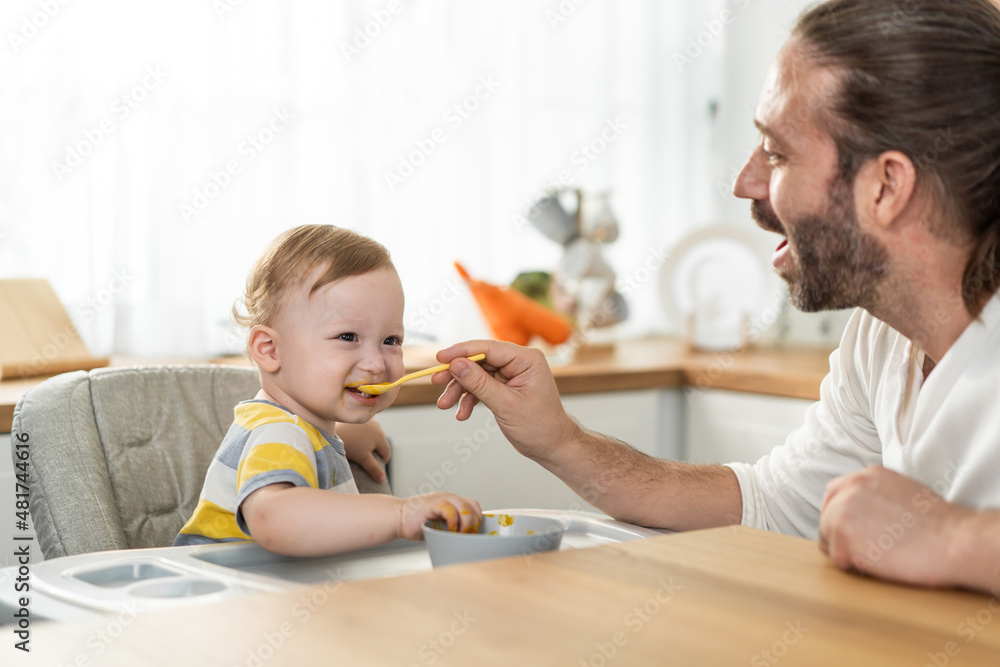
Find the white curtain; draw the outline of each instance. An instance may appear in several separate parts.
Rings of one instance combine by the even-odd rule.
[[[486,332],[468,294],[452,295],[457,259],[477,277],[506,284],[521,270],[552,269],[562,250],[523,221],[525,209],[562,175],[567,185],[593,192],[608,190],[623,233],[604,253],[619,275],[643,278],[642,265],[693,226],[704,119],[699,110],[712,66],[708,57],[682,68],[675,57],[718,3],[647,0],[456,1],[182,0],[151,2],[132,0],[3,0],[0,65],[0,277],[40,275],[50,279],[95,354],[203,355],[238,350],[243,345],[225,324],[250,266],[266,242],[288,227],[304,223],[331,223],[356,229],[383,242],[391,252],[406,288],[408,335],[434,337],[441,343]],[[633,292],[626,334],[640,334],[664,328],[654,277]]]

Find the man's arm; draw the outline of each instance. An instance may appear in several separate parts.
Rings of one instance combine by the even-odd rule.
[[[881,466],[873,466],[864,470],[840,477],[829,484],[823,505],[820,524],[820,547],[841,569],[853,569],[891,580],[926,586],[960,586],[990,592],[996,595],[1000,590],[1000,510],[978,511],[946,501],[925,485]]]
[[[741,523],[742,499],[737,478],[731,469],[720,465],[700,465],[657,459],[616,440],[581,428],[579,436],[559,449],[557,456],[536,460],[559,477],[586,501],[617,519],[640,525],[678,530],[686,530]]]
[[[742,498],[736,476],[729,468],[673,462],[650,457],[621,442],[584,429],[565,412],[550,370],[540,351],[495,341],[470,341],[439,352],[438,360],[451,363],[451,370],[434,375],[435,384],[449,383],[437,404],[444,409],[459,404],[457,419],[468,419],[476,402],[482,401],[494,414],[502,432],[518,451],[553,472],[584,499],[615,518],[637,524],[680,530],[740,523],[742,512]],[[481,366],[460,358],[482,352],[487,355]]]

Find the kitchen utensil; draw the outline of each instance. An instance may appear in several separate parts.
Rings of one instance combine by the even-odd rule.
[[[560,244],[564,244],[578,236],[580,232],[577,217],[568,213],[561,203],[557,194],[550,194],[537,201],[529,211],[528,216],[535,228],[548,238]]]
[[[484,514],[477,533],[461,533],[448,531],[446,521],[432,520],[425,523],[422,529],[433,567],[558,550],[565,530],[565,524],[555,519],[519,514],[489,513]]]
[[[682,238],[670,252],[660,274],[660,297],[668,316],[683,330],[685,339],[695,348],[706,350],[726,350],[737,349],[758,336],[773,324],[784,300],[784,284],[770,268],[772,250],[768,236],[751,229],[745,229],[731,225],[718,224],[696,230]]]
[[[366,385],[361,385],[355,386],[361,391],[368,394],[378,395],[387,392],[401,384],[408,381],[448,369],[450,364],[442,364],[433,367],[405,375],[391,383],[385,383]],[[479,361],[485,358],[486,355],[481,353],[467,358],[472,361]]]

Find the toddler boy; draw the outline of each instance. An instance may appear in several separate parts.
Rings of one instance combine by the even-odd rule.
[[[352,231],[326,225],[305,225],[287,231],[274,240],[250,272],[244,296],[245,314],[234,309],[236,320],[248,329],[248,352],[259,372],[262,389],[255,398],[237,405],[233,422],[208,471],[199,503],[173,544],[180,545],[253,539],[270,551],[293,556],[316,556],[370,547],[398,538],[422,540],[422,523],[431,518],[445,519],[452,530],[472,531],[481,519],[479,503],[447,493],[435,493],[404,499],[382,494],[358,494],[341,439],[336,434],[337,424],[363,424],[392,403],[399,389],[379,395],[363,394],[356,386],[393,381],[403,375],[403,289],[385,247]]]

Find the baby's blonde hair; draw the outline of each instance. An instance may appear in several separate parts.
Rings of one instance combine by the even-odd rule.
[[[303,225],[285,231],[270,243],[251,269],[242,299],[233,306],[233,317],[238,324],[248,329],[256,325],[271,325],[280,308],[283,294],[288,288],[297,286],[320,266],[327,265],[326,271],[309,289],[310,296],[325,285],[346,277],[364,274],[377,269],[393,266],[388,250],[379,243],[354,231],[329,225]]]

